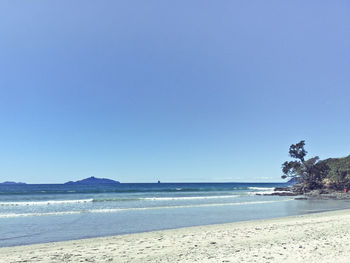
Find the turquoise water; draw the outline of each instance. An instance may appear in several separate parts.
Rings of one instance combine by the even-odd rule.
[[[285,184],[259,183],[178,183],[165,184],[126,184],[93,186],[75,185],[0,185],[0,246],[8,246],[67,240],[165,229],[201,225],[231,222],[293,215],[344,208],[350,208],[350,203],[339,201],[297,201],[290,197],[269,196],[255,195],[259,193],[265,193],[273,191],[274,187],[281,187]]]

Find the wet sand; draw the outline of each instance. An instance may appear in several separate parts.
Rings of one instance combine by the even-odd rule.
[[[195,227],[116,236],[22,246],[0,248],[0,262],[119,262],[203,262],[297,262],[310,263],[315,262],[319,263],[326,262],[350,262],[350,210],[335,211],[282,218]]]

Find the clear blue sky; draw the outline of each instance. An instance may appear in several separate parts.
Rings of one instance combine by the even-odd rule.
[[[227,1],[186,0],[172,1],[111,1],[69,0],[41,1],[4,0],[0,2],[0,180],[24,181],[30,183],[54,183],[80,179],[90,176],[113,178],[122,182],[189,181],[280,181],[282,161],[288,160],[288,146],[305,138],[310,157],[317,154],[322,158],[347,156],[350,151],[350,2],[329,0],[269,1]]]

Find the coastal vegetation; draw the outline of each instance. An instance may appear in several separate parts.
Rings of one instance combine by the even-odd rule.
[[[322,160],[317,156],[307,159],[306,158],[307,152],[304,147],[306,142],[303,140],[296,144],[292,144],[289,149],[289,155],[295,160],[283,162],[282,169],[283,173],[282,178],[293,178],[297,184],[296,184],[294,188],[303,193],[312,191],[313,190],[341,190],[350,188],[350,155],[343,158],[331,158]]]

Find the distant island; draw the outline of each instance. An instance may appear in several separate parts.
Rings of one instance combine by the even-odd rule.
[[[2,183],[0,183],[0,185],[24,185],[27,183],[19,182],[6,181]]]
[[[113,184],[120,184],[120,182],[119,181],[115,181],[110,179],[102,178],[97,178],[92,176],[88,178],[80,180],[73,182],[75,181],[70,181],[63,184],[70,185],[96,185]]]
[[[294,178],[291,178],[288,182],[287,180],[287,184],[292,185],[296,184],[297,182],[298,181]]]

